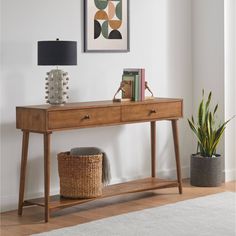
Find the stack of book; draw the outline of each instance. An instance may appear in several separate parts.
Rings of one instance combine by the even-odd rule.
[[[122,98],[125,99],[129,99],[133,101],[141,101],[145,100],[145,69],[141,68],[131,68],[129,69],[125,69],[124,68],[122,77],[123,87]]]

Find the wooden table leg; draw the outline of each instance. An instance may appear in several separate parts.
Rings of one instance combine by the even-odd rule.
[[[152,177],[156,177],[156,122],[154,121],[152,121],[150,122],[151,126],[151,173]]]
[[[29,132],[23,130],[22,145],[21,163],[20,178],[19,196],[18,209],[18,215],[22,215],[24,199],[25,182],[26,170],[27,160],[28,154],[28,150],[29,136]]]
[[[51,133],[44,133],[44,188],[45,212],[45,222],[48,222],[49,218],[49,207],[50,189],[50,137]]]
[[[179,148],[178,133],[177,124],[177,120],[173,120],[171,121],[172,123],[172,128],[174,144],[175,153],[176,165],[177,173],[177,177],[178,183],[179,193],[182,194],[182,185],[181,168],[180,161]]]

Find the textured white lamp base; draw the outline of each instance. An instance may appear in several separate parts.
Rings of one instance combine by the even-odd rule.
[[[69,90],[68,83],[69,79],[67,75],[68,75],[68,73],[61,70],[55,69],[54,69],[49,72],[47,72],[46,83],[46,88],[45,86],[47,96],[45,97],[47,100],[46,102],[53,105],[62,105],[66,103],[69,97],[67,94],[68,88]]]

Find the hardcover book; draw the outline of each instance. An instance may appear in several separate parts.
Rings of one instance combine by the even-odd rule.
[[[129,99],[133,100],[134,94],[134,84],[135,76],[133,75],[123,75],[122,78],[123,87],[122,88],[122,98],[129,98]]]
[[[133,96],[133,100],[136,101],[141,101],[145,100],[145,69],[143,68],[127,68],[123,70],[123,75],[131,75],[135,76],[134,83]]]

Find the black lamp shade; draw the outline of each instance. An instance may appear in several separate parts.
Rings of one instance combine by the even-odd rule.
[[[77,42],[75,41],[63,41],[57,40],[55,41],[38,41],[38,65],[77,65]]]

